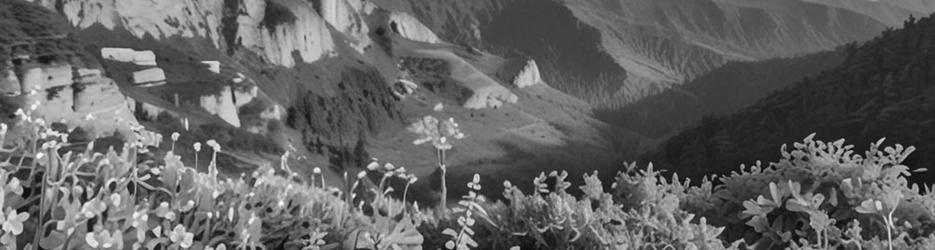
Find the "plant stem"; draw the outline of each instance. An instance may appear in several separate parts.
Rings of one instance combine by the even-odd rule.
[[[438,149],[437,151],[439,162],[439,166],[441,170],[441,193],[440,202],[439,206],[442,212],[447,212],[447,188],[446,181],[447,167],[445,163],[445,150]]]
[[[893,210],[891,210],[887,216],[888,217],[884,217],[884,220],[886,223],[888,239],[888,248],[889,250],[893,250],[892,230],[893,224],[893,218],[892,216],[895,210],[894,208]]]
[[[405,185],[403,194],[402,199],[403,203],[407,202],[406,201],[408,191],[410,184],[408,181]]]

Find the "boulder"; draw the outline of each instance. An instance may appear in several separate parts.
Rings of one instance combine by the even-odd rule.
[[[393,84],[391,89],[394,95],[398,98],[402,99],[414,93],[417,88],[418,90],[418,85],[410,80],[400,78]]]
[[[234,103],[233,92],[230,86],[224,86],[218,94],[213,95],[201,96],[199,100],[201,107],[211,114],[215,115],[235,127],[240,127],[241,125],[238,113],[237,114],[238,109]]]
[[[147,87],[156,86],[165,84],[166,78],[165,72],[160,68],[155,68],[155,67],[134,72],[133,75],[134,84],[138,86]]]
[[[513,84],[518,88],[522,88],[539,84],[543,82],[537,65],[534,60],[529,60],[526,65],[514,79]]]
[[[220,67],[221,65],[219,61],[201,61],[201,63],[207,66],[209,71],[210,71],[216,74],[220,74]]]
[[[155,52],[149,50],[139,51],[127,48],[101,48],[101,55],[103,59],[107,60],[130,63],[133,63],[140,66],[157,66]]]

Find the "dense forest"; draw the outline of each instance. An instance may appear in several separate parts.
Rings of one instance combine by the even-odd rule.
[[[918,146],[919,152],[907,160],[907,165],[923,168],[935,160],[935,115],[935,25],[935,20],[930,17],[916,21],[915,17],[906,21],[904,30],[888,30],[878,37],[861,45],[851,44],[843,48],[846,58],[843,63],[814,77],[804,79],[794,85],[771,94],[750,107],[728,116],[711,116],[704,118],[695,126],[669,139],[653,151],[643,156],[641,160],[654,162],[658,166],[675,170],[684,176],[695,177],[712,174],[723,174],[736,169],[741,164],[753,164],[757,159],[766,162],[777,160],[775,152],[781,145],[797,141],[814,132],[820,140],[844,138],[850,141],[872,141],[885,136],[889,141]],[[932,180],[935,174],[931,172],[914,176],[914,181]],[[855,148],[858,153],[863,148]]]

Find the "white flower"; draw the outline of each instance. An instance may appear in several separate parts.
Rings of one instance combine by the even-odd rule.
[[[357,178],[360,179],[362,179],[366,177],[367,173],[366,171],[361,171],[357,174]]]
[[[440,102],[436,104],[433,109],[434,111],[438,112],[442,111],[444,107],[442,103]]]
[[[86,120],[91,121],[96,119],[94,115],[91,113],[87,114],[84,118]]]
[[[202,144],[199,142],[195,142],[193,146],[195,151],[198,152],[200,152]]]
[[[213,150],[216,151],[220,152],[221,150],[221,146],[213,139],[209,140],[205,143],[209,146],[212,147]]]
[[[316,174],[321,174],[322,171],[320,167],[316,167],[313,169],[313,173]]]
[[[379,164],[375,161],[374,161],[369,164],[368,164],[366,168],[371,171],[372,171],[376,170],[379,166]]]
[[[419,178],[413,175],[411,177],[410,175],[409,184],[415,184],[413,183],[417,182],[418,179]]]
[[[391,171],[395,169],[395,166],[391,163],[386,163],[384,166],[384,167],[386,170],[390,170]]]
[[[178,132],[173,132],[171,136],[171,138],[173,141],[177,141],[179,139],[180,135]]]

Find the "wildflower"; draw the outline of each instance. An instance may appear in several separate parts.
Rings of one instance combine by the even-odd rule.
[[[90,113],[88,114],[83,118],[88,121],[92,121],[96,119],[94,115]]]
[[[86,234],[85,239],[89,246],[93,248],[110,248],[114,247],[119,249],[122,248],[123,240],[123,235],[121,230],[117,230],[113,233],[107,230],[102,230],[94,232],[90,232]]]
[[[27,116],[25,112],[22,108],[21,108],[17,110],[14,114],[17,116],[21,117],[25,117]]]
[[[4,190],[11,192],[17,195],[22,195],[23,191],[23,188],[19,179],[15,177],[11,177],[13,178],[10,178],[8,183],[4,186]]]
[[[212,139],[206,142],[207,145],[211,147],[215,151],[221,151],[221,147],[219,143],[216,141]]]
[[[115,207],[119,207],[121,203],[122,199],[122,197],[118,194],[114,193],[116,194],[112,194],[110,197],[112,203]]]
[[[158,208],[156,210],[156,215],[162,218],[164,218],[170,220],[174,220],[175,218],[175,213],[169,209],[169,204],[166,202],[162,202]]]
[[[180,135],[178,132],[174,132],[171,134],[171,138],[173,141],[177,141],[179,139]]]
[[[386,163],[384,166],[385,169],[391,171],[395,169],[395,166],[391,163]]]
[[[200,152],[202,144],[199,142],[197,142],[193,144],[194,149],[196,152]]]
[[[440,102],[436,104],[433,108],[434,111],[439,112],[443,110],[444,106],[441,102]]]
[[[316,174],[321,174],[321,172],[322,172],[320,167],[316,167],[313,169],[313,173]]]
[[[362,179],[366,177],[367,174],[366,171],[360,171],[359,173],[358,171],[357,177],[358,179]]]
[[[92,218],[104,212],[107,208],[107,204],[96,198],[91,200],[90,200],[82,205],[81,212],[82,215],[87,218]]]
[[[134,211],[131,218],[131,226],[137,229],[137,239],[141,240],[145,239],[145,232],[148,225],[148,211],[144,209],[145,210],[139,211]]]
[[[171,242],[178,244],[183,248],[188,248],[192,246],[194,233],[186,232],[185,227],[181,225],[177,225],[168,235]]]
[[[407,183],[411,184],[415,184],[413,183],[417,182],[418,179],[419,178],[414,175],[410,175],[409,178],[409,182]]]
[[[23,231],[23,223],[29,218],[30,214],[26,212],[18,213],[10,207],[7,207],[5,212],[0,214],[0,223],[2,223],[2,229],[4,233],[3,238],[4,239],[0,239],[0,243],[7,244],[12,237],[21,234]]]
[[[379,166],[379,165],[376,161],[372,161],[366,168],[371,171],[372,171],[376,170]]]

